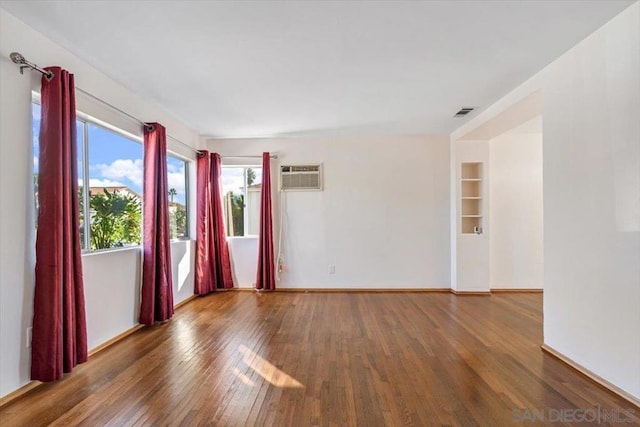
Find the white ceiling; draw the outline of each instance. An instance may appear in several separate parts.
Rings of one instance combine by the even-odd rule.
[[[629,0],[583,1],[416,1],[340,2],[301,1],[297,2],[111,1],[3,1],[0,6],[146,99],[154,101],[201,134],[220,137],[341,134],[448,134],[469,119],[455,119],[451,116],[462,106],[486,107],[544,67],[633,2]]]

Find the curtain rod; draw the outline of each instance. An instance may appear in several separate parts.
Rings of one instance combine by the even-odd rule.
[[[120,113],[128,118],[144,127],[147,123],[130,114],[115,106],[99,98],[83,89],[76,86],[76,90],[80,92],[98,102]],[[200,150],[196,149],[191,146],[172,136],[167,133],[167,138],[172,140],[182,145],[188,149],[196,153],[196,154],[200,154]]]
[[[39,72],[44,75],[49,82],[54,77],[54,73],[43,69],[37,65],[26,60],[23,55],[17,52],[12,52],[10,55],[10,59],[16,64],[20,65],[20,71],[22,75],[25,69],[27,68],[31,70]],[[120,113],[144,127],[147,123],[111,104],[80,88],[76,86],[76,90],[82,93],[96,101]],[[201,151],[168,134],[167,133],[167,138],[182,145],[197,154],[201,154]]]
[[[20,65],[20,71],[22,75],[26,68],[39,72],[49,81],[54,77],[54,73],[46,70],[33,63],[26,60],[23,55],[17,52],[12,52],[10,55],[10,59],[16,64]],[[121,114],[144,127],[147,123],[119,108],[101,99],[87,91],[76,86],[75,89],[83,94]],[[182,145],[186,148],[194,152],[199,156],[203,155],[202,151],[197,149],[168,134],[167,133],[167,138]],[[262,158],[262,156],[220,156],[223,158]],[[270,155],[270,159],[278,159],[278,155]]]
[[[44,75],[49,82],[54,77],[54,73],[50,71],[45,70],[37,65],[26,60],[23,55],[17,52],[11,52],[9,56],[12,62],[19,65],[21,75],[24,74],[24,69],[28,69],[39,72]]]
[[[261,159],[262,157],[263,156],[249,155],[247,156],[221,156],[221,158],[236,158],[240,159],[245,158],[256,158]],[[269,157],[272,159],[278,159],[278,155],[270,155]]]

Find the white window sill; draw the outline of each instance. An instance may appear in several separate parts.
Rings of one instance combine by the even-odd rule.
[[[90,256],[99,255],[118,252],[133,251],[141,251],[142,247],[141,245],[136,245],[138,246],[121,247],[105,249],[97,250],[90,251],[86,250],[82,252],[82,256]]]
[[[118,247],[96,250],[88,251],[90,250],[83,250],[81,254],[83,256],[90,256],[99,255],[118,252],[133,251],[142,251],[142,245],[135,245],[137,246]],[[182,238],[170,240],[170,245],[177,243],[185,242],[187,243],[193,241],[189,238]]]
[[[187,237],[185,237],[181,238],[171,239],[170,242],[171,244],[175,243],[184,242],[188,242],[195,241],[195,238],[193,241],[191,238]]]

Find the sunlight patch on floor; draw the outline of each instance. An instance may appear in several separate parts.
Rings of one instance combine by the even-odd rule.
[[[259,355],[242,344],[239,349],[240,353],[243,354],[243,362],[246,364],[268,382],[273,385],[280,388],[304,388],[304,385],[302,384],[294,378],[285,373]]]
[[[232,372],[232,373],[246,385],[253,387],[255,384],[248,376],[240,371],[237,367],[233,367]]]

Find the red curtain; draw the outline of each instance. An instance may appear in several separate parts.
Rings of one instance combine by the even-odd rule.
[[[220,155],[216,153],[210,154],[211,162],[211,182],[210,187],[211,207],[213,226],[210,242],[210,246],[214,246],[209,252],[214,254],[212,263],[214,267],[212,277],[215,278],[215,288],[229,289],[234,287],[231,269],[229,253],[224,224],[223,211],[222,186],[222,168]]]
[[[167,320],[174,314],[170,246],[168,192],[166,152],[166,132],[164,127],[157,123],[151,123],[144,126],[144,173],[143,196],[143,268],[141,298],[140,323],[148,325]]]
[[[209,177],[211,172],[209,152],[203,151],[198,155],[197,164],[196,189],[196,249],[194,290],[196,294],[200,295],[205,294],[211,291],[210,276],[211,278],[211,270],[209,266],[209,236],[211,232],[209,193]]]
[[[275,267],[273,247],[272,214],[270,167],[270,154],[266,151],[263,155],[262,178],[259,235],[258,262],[256,288],[262,290],[275,290]]]
[[[38,183],[38,195],[39,205],[36,253],[34,309],[32,336],[31,379],[47,382],[62,378],[63,374],[69,372],[78,364],[87,361],[87,340],[79,220],[75,99],[74,76],[58,67],[48,67],[54,75],[50,82],[43,76],[41,91],[42,114],[39,145],[40,155]]]
[[[221,189],[221,157],[216,153],[209,154],[206,150],[199,157],[197,163],[197,218],[195,294],[204,295],[219,289],[228,289],[234,286],[230,263],[229,251],[224,227],[222,194]]]

